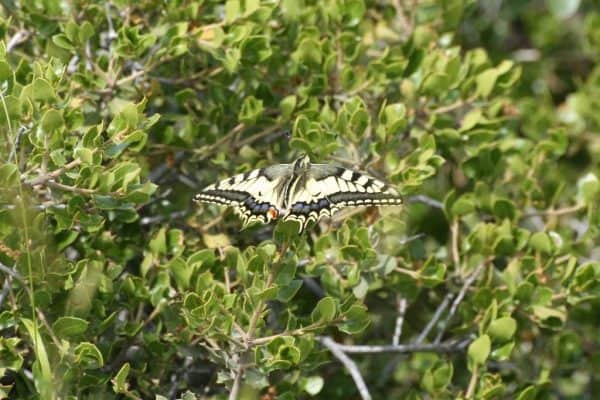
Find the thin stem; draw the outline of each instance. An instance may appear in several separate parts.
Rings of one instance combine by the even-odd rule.
[[[474,282],[483,270],[486,265],[488,260],[481,263],[465,281],[459,293],[452,304],[449,312],[445,319],[440,323],[440,329],[434,343],[440,343],[442,337],[449,322],[456,312],[459,306],[466,294],[469,288]]]
[[[423,342],[427,337],[430,332],[439,320],[442,314],[446,309],[449,303],[453,296],[453,293],[448,293],[442,302],[437,308],[433,316],[418,337],[415,342],[415,343],[419,344]]]
[[[478,369],[478,365],[475,365],[473,369],[473,370],[467,390],[465,396],[466,399],[469,399],[474,398],[473,397],[477,384],[479,372]]]
[[[97,190],[93,189],[80,188],[73,186],[66,185],[56,182],[52,181],[48,181],[47,183],[46,181],[47,186],[65,191],[66,191],[87,195],[91,195],[97,193]]]

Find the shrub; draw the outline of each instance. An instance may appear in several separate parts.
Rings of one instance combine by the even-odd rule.
[[[598,255],[600,145],[598,139],[600,16],[591,3],[574,1],[527,2],[496,7],[459,0],[431,2],[340,0],[317,2],[239,0],[176,2],[62,2],[42,0],[6,3],[2,13],[0,52],[0,116],[2,135],[0,178],[0,306],[0,394],[13,398],[309,398],[585,398],[598,389],[597,337],[600,266]],[[198,189],[232,174],[275,163],[286,163],[304,152],[316,162],[335,162],[383,177],[404,194],[407,205],[399,209],[358,209],[320,224],[299,237],[282,223],[243,229],[229,209],[191,204]]]

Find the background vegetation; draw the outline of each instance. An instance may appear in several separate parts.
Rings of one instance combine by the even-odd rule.
[[[595,0],[498,1],[242,0],[63,2],[56,0],[5,0],[0,11],[0,397],[21,398],[307,398],[454,398],[591,399],[600,389],[599,327],[600,253],[598,200],[600,196],[600,11]],[[190,199],[199,188],[239,171],[291,160],[303,152],[319,162],[337,162],[378,175],[399,188],[408,201],[403,209],[366,209],[323,223],[299,238],[285,226],[256,226],[241,232],[238,218],[216,206],[194,206]]]

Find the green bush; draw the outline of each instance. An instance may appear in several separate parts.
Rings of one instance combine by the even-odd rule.
[[[522,2],[328,0],[142,2],[61,2],[54,0],[3,1],[0,23],[0,272],[0,398],[281,398],[451,398],[584,399],[600,390],[598,339],[600,284],[600,182],[600,12],[593,1],[561,0]],[[238,172],[291,160],[306,152],[314,162],[334,162],[381,176],[405,195],[404,208],[358,209],[326,221],[298,237],[283,223],[244,229],[230,210],[190,202],[200,188]]]

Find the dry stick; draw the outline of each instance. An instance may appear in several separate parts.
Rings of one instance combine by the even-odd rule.
[[[369,400],[372,398],[361,374],[356,364],[341,348],[341,346],[329,337],[320,337],[318,338],[322,345],[329,349],[332,354],[341,362],[351,375],[360,394],[363,400]]]
[[[398,346],[400,341],[400,337],[402,332],[403,324],[407,306],[407,300],[399,295],[397,297],[397,303],[398,315],[396,319],[395,331],[392,340],[392,345]]]
[[[435,339],[434,343],[440,343],[441,339],[450,320],[453,317],[466,294],[467,291],[477,278],[484,268],[486,266],[487,260],[481,263],[465,281],[459,293],[452,304],[449,312],[445,319],[441,321],[439,330],[438,334]]]

